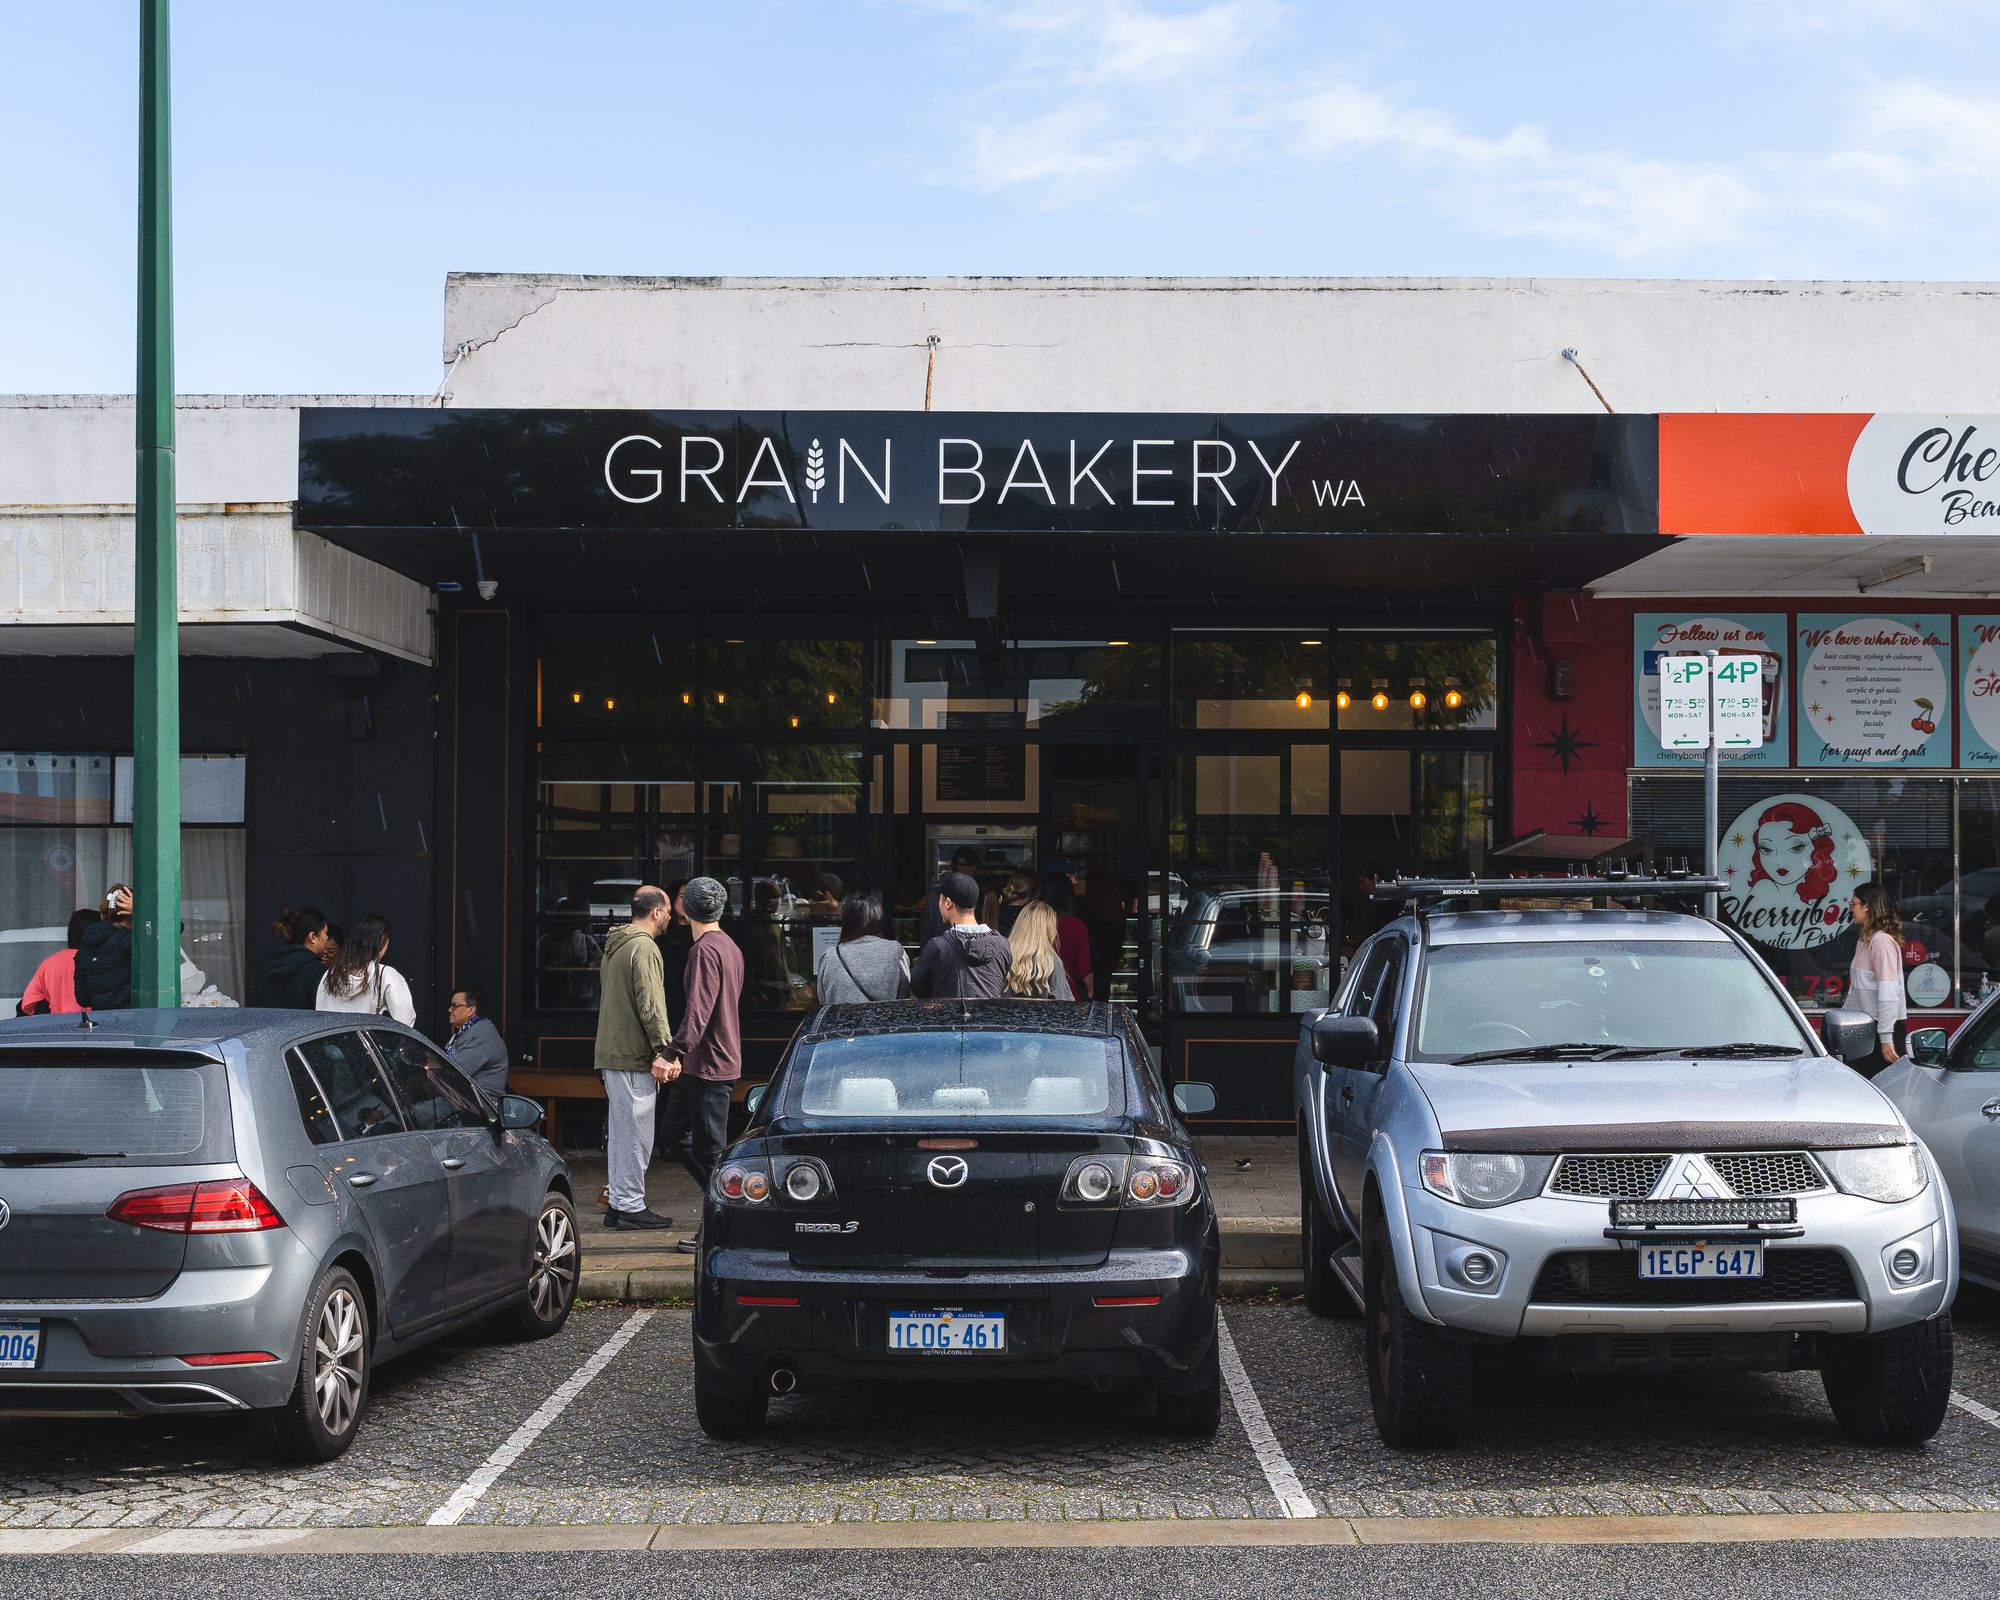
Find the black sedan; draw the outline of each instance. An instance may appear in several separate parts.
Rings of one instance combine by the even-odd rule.
[[[1059,1378],[1154,1393],[1161,1429],[1182,1436],[1212,1437],[1222,1406],[1217,1337],[1218,1222],[1181,1112],[1200,1114],[1216,1103],[1207,1085],[1182,1083],[1168,1096],[1130,1019],[1105,1004],[913,1001],[825,1008],[806,1022],[709,1184],[697,1264],[694,1354],[698,1421],[711,1438],[741,1438],[763,1427],[769,1397],[806,1384],[847,1380]]]

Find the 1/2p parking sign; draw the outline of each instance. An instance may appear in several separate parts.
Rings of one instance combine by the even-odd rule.
[[[1664,749],[1705,750],[1712,739],[1718,749],[1750,750],[1762,747],[1764,724],[1763,659],[1754,655],[1673,655],[1660,657],[1660,739]]]

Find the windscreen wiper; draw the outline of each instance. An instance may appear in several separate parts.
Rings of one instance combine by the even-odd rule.
[[[1792,1045],[1749,1042],[1734,1042],[1724,1044],[1681,1048],[1676,1053],[1685,1058],[1704,1057],[1795,1057],[1805,1053],[1803,1049]]]
[[[1477,1052],[1452,1058],[1452,1064],[1476,1064],[1488,1062],[1578,1059],[1587,1060],[1600,1059],[1608,1052],[1617,1051],[1620,1047],[1602,1043],[1571,1042],[1515,1047],[1507,1049]]]
[[[19,1166],[45,1164],[90,1159],[121,1159],[127,1154],[121,1151],[89,1150],[0,1148],[0,1165]]]

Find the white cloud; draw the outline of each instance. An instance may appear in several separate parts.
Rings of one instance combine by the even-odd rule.
[[[1189,178],[1288,161],[1301,194],[1314,182],[1385,181],[1466,227],[1491,236],[1538,238],[1597,251],[1622,263],[1681,263],[1780,251],[1802,224],[1832,222],[1881,232],[1909,222],[1907,198],[1929,182],[1980,183],[2000,178],[2000,100],[1943,92],[1915,79],[1876,83],[1857,65],[1851,125],[1816,150],[1806,129],[1795,149],[1760,148],[1734,161],[1696,160],[1614,144],[1567,145],[1534,121],[1481,129],[1399,87],[1368,81],[1352,60],[1315,63],[1288,28],[1292,13],[1268,0],[1217,0],[1197,8],[1128,0],[928,0],[974,20],[1001,54],[986,88],[964,107],[954,157],[941,178],[1045,208],[1085,204],[1139,211]],[[1757,0],[1741,15],[1762,28],[1800,28],[1839,21],[1915,30],[1930,13],[1911,0]],[[1961,0],[1932,0],[1950,12]]]

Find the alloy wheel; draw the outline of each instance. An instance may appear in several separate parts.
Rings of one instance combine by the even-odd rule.
[[[351,1426],[358,1409],[363,1386],[365,1353],[365,1337],[361,1311],[352,1292],[340,1286],[327,1297],[320,1314],[314,1336],[314,1376],[315,1394],[321,1424],[330,1435],[339,1436]]]
[[[576,1242],[569,1214],[564,1208],[552,1205],[544,1209],[538,1221],[529,1290],[531,1307],[536,1315],[546,1320],[559,1315],[566,1307],[576,1282]]]

